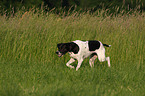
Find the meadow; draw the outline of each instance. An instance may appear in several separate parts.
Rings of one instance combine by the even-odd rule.
[[[94,14],[73,12],[74,13],[63,16],[57,15],[51,12],[45,13],[41,12],[37,12],[34,10],[24,11],[20,11],[8,17],[7,15],[0,16],[0,96],[145,96],[145,66],[144,62],[145,60],[144,56],[145,54],[145,13],[140,13],[136,11],[132,13],[128,14],[120,14],[122,13],[116,15],[112,14],[108,15],[106,10],[98,11]],[[110,69],[107,65],[107,61],[102,63],[97,60],[96,59],[94,68],[90,67],[88,62],[89,58],[85,59],[81,67],[77,72],[73,69],[68,68],[65,64],[70,58],[68,54],[60,58],[54,53],[57,51],[57,43],[74,41],[75,40],[98,40],[106,44],[113,45],[109,48],[106,48],[106,56],[110,56],[111,64]],[[76,66],[77,62],[74,62],[73,65]]]

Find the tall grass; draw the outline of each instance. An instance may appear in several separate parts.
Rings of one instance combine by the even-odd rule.
[[[102,10],[100,14],[100,11],[93,14],[85,13],[79,13],[75,12],[72,14],[68,14],[68,16],[60,16],[49,12],[45,14],[42,12],[37,12],[32,10],[25,12],[21,12],[21,11],[10,17],[4,16],[0,16],[0,82],[0,95],[5,96],[12,96],[26,95],[35,96],[52,95],[50,96],[59,95],[63,95],[67,96],[70,95],[74,96],[78,95],[97,96],[95,95],[115,96],[117,95],[122,96],[122,95],[126,96],[130,95],[137,96],[137,95],[141,96],[145,95],[144,91],[145,87],[144,85],[145,83],[144,72],[145,67],[144,63],[145,41],[144,37],[145,35],[145,13],[138,13],[135,11],[131,14],[108,15],[106,11]],[[100,63],[97,59],[95,63],[95,67],[91,69],[88,63],[88,59],[85,60],[82,65],[78,72],[72,69],[67,68],[65,64],[69,59],[68,53],[63,58],[58,58],[55,53],[57,49],[56,44],[62,42],[69,42],[77,39],[82,40],[99,40],[104,43],[112,45],[110,48],[106,48],[106,56],[110,56],[111,60],[111,68],[108,68],[106,62]],[[76,66],[77,62],[72,64]]]

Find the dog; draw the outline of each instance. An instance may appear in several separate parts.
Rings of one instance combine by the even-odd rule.
[[[105,57],[105,50],[104,46],[109,47],[112,45],[103,44],[99,41],[93,40],[86,41],[76,40],[77,41],[73,41],[68,43],[61,43],[57,44],[58,50],[57,52],[56,50],[56,54],[60,57],[61,57],[67,53],[68,52],[71,58],[66,64],[67,66],[71,68],[75,68],[75,67],[69,64],[73,63],[76,60],[78,60],[78,64],[76,68],[76,71],[79,69],[84,59],[88,57],[89,55],[90,57],[89,63],[91,67],[94,67],[94,62],[97,57],[98,57],[99,61],[102,62],[107,61],[108,63],[108,67],[110,67],[110,57]]]

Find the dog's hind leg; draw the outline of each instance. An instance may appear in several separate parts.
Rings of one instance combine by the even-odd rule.
[[[76,68],[73,66],[69,64],[73,63],[75,61],[72,57],[66,64],[67,66],[71,68]]]
[[[100,62],[102,62],[107,61],[108,63],[108,67],[112,66],[110,64],[110,58],[109,57],[105,57],[105,50],[101,50],[97,52],[98,58]]]
[[[110,57],[106,57],[106,61],[108,62],[108,67],[112,66],[110,64]]]
[[[94,67],[94,62],[97,57],[97,55],[91,55],[90,58],[89,63],[91,67]]]

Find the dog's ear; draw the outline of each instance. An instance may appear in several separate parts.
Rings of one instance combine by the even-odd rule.
[[[74,47],[73,44],[74,43],[69,43],[69,45],[68,50],[71,51],[72,51]]]
[[[61,43],[57,44],[58,49],[60,49],[60,46],[64,45],[62,44],[64,43]]]
[[[79,49],[79,46],[76,44],[72,42],[69,44],[69,50],[70,52],[74,52],[75,54],[78,53]]]

